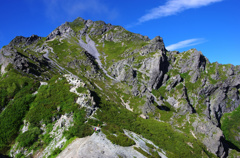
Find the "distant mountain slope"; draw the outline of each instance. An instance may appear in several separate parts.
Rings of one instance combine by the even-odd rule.
[[[158,36],[151,40],[146,36],[129,32],[122,27],[104,23],[103,21],[94,21],[78,18],[72,22],[67,22],[58,27],[46,37],[40,37],[36,35],[29,37],[18,36],[0,50],[0,66],[1,71],[0,86],[0,153],[15,157],[55,157],[63,150],[77,137],[81,138],[93,134],[94,128],[101,127],[101,134],[114,144],[122,146],[129,146],[144,157],[159,157],[164,155],[168,157],[216,157],[239,156],[240,140],[240,127],[239,118],[240,66],[226,65],[215,63],[210,63],[204,55],[195,49],[180,53],[166,50],[163,39]],[[126,130],[142,136],[152,142],[154,145],[146,143],[146,147],[137,145],[137,140],[125,134]],[[119,156],[124,156],[118,151]]]

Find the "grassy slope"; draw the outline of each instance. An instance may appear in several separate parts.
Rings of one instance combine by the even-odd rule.
[[[123,129],[127,129],[131,131],[135,132],[152,141],[161,148],[167,151],[167,155],[170,157],[198,157],[207,156],[213,157],[213,155],[207,151],[205,147],[191,135],[186,133],[180,133],[175,130],[172,126],[167,123],[159,122],[153,119],[144,120],[137,115],[125,109],[120,108],[116,105],[107,103],[103,103],[101,108],[102,112],[98,111],[98,118],[103,121],[107,123],[105,129],[112,133],[120,132]],[[189,146],[188,143],[192,144],[193,148]]]
[[[55,121],[51,119],[54,117],[60,116],[67,113],[72,113],[74,117],[74,126],[63,134],[69,139],[76,137],[83,137],[92,134],[92,129],[90,125],[83,123],[86,121],[85,116],[85,109],[79,109],[79,106],[75,102],[77,96],[73,93],[69,92],[71,86],[67,83],[66,79],[60,76],[54,76],[49,82],[48,80],[48,85],[41,86],[38,90],[38,93],[34,96],[32,90],[27,93],[21,93],[20,99],[16,100],[19,104],[12,104],[15,106],[8,105],[5,111],[1,112],[0,119],[1,127],[5,127],[0,129],[0,137],[2,141],[0,145],[1,149],[1,153],[7,153],[8,150],[13,142],[16,141],[20,142],[17,146],[27,148],[28,151],[35,151],[43,149],[49,144],[52,139],[49,133],[51,132],[54,122]],[[27,132],[23,133],[19,132],[20,127],[23,123],[23,119],[26,119],[30,124]],[[46,124],[46,133],[44,134],[40,127],[42,124]],[[31,100],[26,103],[25,98],[30,98]],[[33,90],[37,90],[39,85]],[[17,114],[15,110],[18,110]],[[21,156],[22,154],[17,155]]]
[[[12,70],[7,73],[3,75],[6,77],[2,77],[0,82],[1,92],[1,106],[6,108],[0,114],[0,151],[1,153],[5,153],[9,148],[11,143],[16,137],[18,133],[20,127],[23,122],[24,121],[22,121],[29,108],[29,106],[34,99],[35,97],[31,94],[35,91],[36,91],[39,85],[39,81],[33,80],[27,77],[25,77],[13,70]]]
[[[225,138],[239,148],[240,148],[240,142],[238,141],[239,137],[240,130],[240,122],[239,124],[240,116],[240,107],[239,107],[233,111],[234,112],[224,114],[224,115],[221,120],[221,128],[223,131]],[[238,136],[238,139],[235,138],[237,138]]]

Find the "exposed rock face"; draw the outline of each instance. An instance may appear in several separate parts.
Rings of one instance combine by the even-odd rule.
[[[149,42],[149,44],[141,48],[141,50],[140,54],[142,55],[146,55],[152,52],[154,52],[158,50],[162,50],[160,51],[164,52],[166,51],[165,48],[163,41],[163,39],[159,36],[157,36]]]
[[[152,105],[154,102],[154,98],[151,96],[147,98],[147,100],[142,109],[142,113],[145,115],[147,115],[147,114],[152,112],[153,114],[155,111],[156,107]]]
[[[43,152],[36,156],[40,158],[44,157],[48,157],[54,149],[58,148],[62,148],[64,144],[67,140],[63,135],[63,132],[67,130],[72,126],[73,126],[73,116],[69,114],[64,114],[66,115],[62,115],[56,122],[53,127],[53,129],[50,133],[50,134],[53,139],[50,143],[44,150]]]
[[[37,43],[39,39],[40,40],[42,38],[36,35],[31,35],[33,36],[29,37],[18,36],[12,40],[9,44],[9,46],[17,46],[15,45],[24,44],[21,46],[25,47],[34,43]]]
[[[135,76],[136,78],[136,74],[132,67],[130,67],[133,63],[134,59],[132,58],[125,60],[121,60],[113,65],[108,69],[111,73],[111,76],[115,77],[117,80],[122,81],[129,81],[131,83],[135,82],[134,81]]]
[[[28,130],[30,123],[25,120],[24,121],[24,125],[22,129],[22,133],[27,132],[25,131],[29,131]]]
[[[174,88],[177,84],[179,84],[182,80],[181,76],[179,74],[173,77],[169,80],[170,84],[165,88],[169,91]]]
[[[150,80],[149,81],[148,86],[150,90],[154,89],[158,89],[161,85],[163,80],[164,75],[167,71],[168,67],[168,62],[166,57],[164,53],[160,53],[159,56],[156,56],[154,61],[151,62],[150,76]]]
[[[178,114],[183,115],[187,113],[196,113],[197,101],[201,101],[199,96],[204,96],[205,100],[204,101],[206,107],[203,113],[206,114],[206,122],[210,123],[202,125],[199,121],[194,124],[195,127],[202,126],[207,131],[203,131],[196,129],[197,133],[201,133],[205,135],[208,133],[209,135],[202,142],[208,147],[210,151],[221,157],[225,154],[226,150],[223,146],[223,141],[224,137],[221,130],[219,129],[221,116],[225,113],[231,112],[239,106],[239,95],[238,91],[239,87],[239,75],[236,74],[240,71],[232,66],[228,68],[219,66],[215,68],[215,71],[214,75],[206,75],[205,78],[203,73],[209,73],[210,69],[207,65],[211,65],[207,58],[203,56],[201,52],[194,49],[189,51],[190,53],[181,54],[177,53],[169,54],[165,55],[164,50],[160,50],[153,58],[147,57],[143,60],[139,69],[134,68],[134,58],[128,58],[114,63],[108,70],[112,72],[111,76],[117,77],[118,80],[127,82],[129,85],[133,86],[133,94],[136,95],[143,94],[147,95],[152,89],[157,89],[163,85],[166,85],[166,90],[170,92],[182,83],[185,85],[181,92],[175,93],[176,95],[167,97],[166,100],[171,106],[178,110]],[[143,114],[146,114],[150,112],[154,113],[157,107],[153,106],[154,99],[148,98],[142,109]],[[192,84],[199,84],[196,82],[200,82],[200,86],[193,90],[188,90],[189,87],[186,84],[186,78],[181,78],[180,74],[187,74],[191,77],[188,82]],[[140,72],[149,76],[149,80],[143,80],[140,83],[137,77]],[[169,77],[167,73],[171,70],[175,69],[180,73],[175,76]],[[142,84],[142,88],[147,85],[148,92],[146,90],[139,91],[135,83]],[[221,80],[220,73],[219,71],[225,71],[227,76],[226,80]],[[149,52],[143,51],[145,55],[154,50],[155,52],[155,47],[148,47]],[[215,131],[217,134],[210,135],[209,131]],[[212,79],[216,80],[217,84],[210,83]],[[183,56],[177,59],[175,56],[179,56]],[[153,48],[153,50],[149,49],[149,48]],[[175,63],[173,65],[169,63]],[[156,47],[158,49],[161,47]]]
[[[67,154],[67,150],[60,154],[59,157],[60,158],[71,156],[73,156],[77,158],[88,157],[92,157],[107,158],[120,156],[124,157],[128,157],[132,156],[144,158],[144,156],[135,150],[130,147],[123,147],[112,144],[106,137],[102,132],[98,133],[94,133],[91,137],[83,138],[79,139],[74,142],[76,144],[72,146],[71,152],[68,152]],[[73,151],[75,155],[72,154]]]
[[[224,138],[223,134],[221,130],[222,129],[220,129],[210,122],[210,120],[206,119],[205,118],[204,122],[199,120],[197,120],[192,124],[194,128],[194,133],[198,134],[202,134],[203,136],[203,138],[201,138],[204,144],[205,144],[209,151],[210,151],[220,157],[224,157],[225,153],[226,155],[225,151],[224,146],[222,141]]]
[[[45,58],[41,57],[37,57],[29,53],[28,50],[24,50],[24,51],[25,52],[21,53],[14,48],[13,47],[12,45],[16,44],[14,45],[20,44],[16,42],[20,42],[20,43],[24,41],[26,44],[27,45],[31,44],[40,38],[41,37],[37,38],[36,36],[32,36],[28,38],[22,37],[16,37],[9,45],[4,48],[1,49],[0,52],[2,52],[0,56],[0,65],[2,65],[1,69],[1,73],[3,73],[5,72],[5,68],[10,64],[12,64],[13,68],[21,72],[28,74],[32,74],[36,76],[40,76],[42,73],[48,71],[50,68],[51,70],[51,64]],[[28,54],[29,56],[24,55],[24,54]],[[25,46],[26,45],[22,46],[25,47]]]
[[[147,53],[153,52],[157,51],[157,52],[154,56],[149,58],[145,58],[141,63],[141,67],[138,69],[134,68],[134,64],[135,60],[134,58],[129,58],[122,60],[119,61],[115,63],[107,70],[111,72],[111,75],[118,79],[120,81],[125,81],[130,85],[134,86],[133,89],[135,88],[136,89],[137,78],[136,78],[138,74],[142,73],[149,77],[151,79],[143,81],[146,82],[143,84],[147,84],[148,90],[157,89],[161,86],[163,81],[164,81],[164,75],[166,79],[165,75],[168,70],[169,63],[168,63],[166,55],[164,52],[163,45],[162,41],[156,39],[161,39],[160,37],[156,37],[155,42],[154,44],[150,44],[146,46],[145,47],[142,51],[143,52],[148,51]]]
[[[69,23],[66,23],[62,25],[57,28],[52,32],[48,35],[46,40],[51,40],[57,37],[58,36],[63,37],[67,37],[71,35],[74,35],[74,32],[68,24]]]
[[[78,95],[78,97],[76,103],[80,105],[80,109],[81,108],[85,107],[87,114],[86,112],[87,117],[91,116],[91,114],[93,114],[96,110],[96,106],[95,108],[96,103],[95,103],[93,98],[89,90],[84,91],[86,92],[79,93],[77,90],[77,88],[81,87],[83,88],[87,85],[83,82],[77,77],[70,74],[65,74],[67,75],[63,75],[67,78],[68,81],[72,86],[70,90],[70,92],[72,92]]]
[[[62,152],[60,154],[57,158],[73,157],[77,158],[88,157],[97,157],[101,158],[120,157],[118,156],[125,157],[134,157],[145,158],[145,156],[138,152],[132,147],[123,147],[111,143],[102,132],[98,133],[94,133],[92,136],[83,138],[79,138],[75,140]],[[165,152],[160,149],[154,144],[150,141],[134,133],[129,131],[125,131],[125,134],[136,142],[136,145],[133,147],[138,147],[142,149],[143,151],[148,153],[150,154],[149,150],[150,150],[146,143],[148,143],[154,146],[159,150],[158,154],[162,156],[160,157],[166,158]]]

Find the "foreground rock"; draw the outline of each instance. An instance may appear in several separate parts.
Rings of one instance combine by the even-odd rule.
[[[84,158],[88,157],[95,158],[103,158],[124,157],[129,158],[131,157],[144,158],[146,157],[134,149],[134,146],[139,147],[145,151],[145,152],[149,152],[149,148],[146,146],[146,142],[142,141],[144,140],[147,141],[151,143],[151,142],[143,138],[140,139],[138,135],[134,134],[132,136],[137,138],[133,140],[136,141],[136,145],[128,147],[124,147],[117,145],[114,144],[106,138],[106,135],[101,132],[97,133],[95,133],[91,136],[90,136],[83,138],[78,138],[73,141],[70,145],[57,156],[57,158],[64,158],[68,157],[75,158]],[[161,157],[167,157],[162,153],[160,153]],[[132,132],[128,133],[132,134]]]

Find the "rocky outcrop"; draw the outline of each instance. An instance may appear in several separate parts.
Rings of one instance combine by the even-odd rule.
[[[72,92],[78,95],[78,97],[76,101],[77,104],[80,105],[80,108],[86,108],[86,116],[88,117],[92,115],[97,109],[95,105],[97,105],[96,104],[93,97],[91,95],[90,91],[86,88],[86,84],[82,81],[76,76],[74,76],[70,74],[65,74],[64,76],[72,87],[71,86],[70,92]],[[76,90],[79,88],[85,88],[85,91],[84,91],[80,93]]]
[[[34,43],[36,43],[41,39],[43,38],[36,35],[33,35],[29,37],[18,36],[13,39],[9,44],[10,47],[13,47],[21,45],[21,47],[25,47],[30,45]]]
[[[86,55],[86,59],[75,59],[67,63],[67,67],[73,69],[75,69],[77,73],[84,73],[86,77],[91,78],[97,78],[95,77],[101,78],[103,75],[100,73],[99,72],[100,69],[98,64],[95,62],[95,58],[90,54],[86,51],[83,51],[79,53]],[[90,67],[91,68],[87,70],[88,67]]]
[[[179,73],[185,73],[191,70],[193,71],[195,70],[204,71],[205,69],[206,64],[209,63],[208,59],[205,57],[203,55],[200,51],[197,51],[196,49],[192,49],[190,50],[186,53],[181,54],[182,56],[178,61],[178,66],[180,69]]]
[[[40,152],[36,155],[35,156],[39,158],[46,157],[48,157],[54,150],[58,148],[62,148],[64,144],[65,144],[67,140],[64,136],[63,133],[68,130],[72,125],[73,127],[73,115],[71,114],[66,114],[59,116],[59,117],[53,126],[52,130],[49,134],[52,139],[51,141],[45,149],[41,152]],[[10,151],[10,155],[14,157],[16,157],[16,155],[21,153],[27,157],[32,157],[33,155],[33,150],[28,150],[28,148],[26,147],[20,147],[18,146],[18,142],[16,142],[13,146],[13,147]],[[26,132],[28,130],[28,126],[31,124],[28,122],[24,121],[24,126],[22,129],[22,133]],[[44,124],[40,127],[44,135],[46,132],[46,125]]]
[[[54,69],[51,63],[45,58],[41,55],[32,53],[35,51],[29,48],[23,49],[25,47],[29,45],[30,48],[34,47],[37,42],[42,38],[34,35],[28,38],[20,36],[11,41],[9,45],[6,46],[0,50],[0,57],[1,73],[5,73],[6,72],[5,68],[9,65],[15,69],[16,70],[24,74],[31,74],[38,78],[42,80],[43,79],[45,80],[50,79],[42,74],[45,73]]]
[[[220,119],[224,113],[228,113],[232,111],[238,107],[240,103],[240,101],[237,88],[235,87],[227,87],[227,89],[221,88],[216,89],[212,94],[212,96],[209,102],[210,103],[210,107],[209,111],[211,120],[212,120],[215,125],[219,126],[220,122]]]
[[[62,115],[56,122],[53,127],[53,129],[50,133],[50,134],[53,139],[40,155],[38,155],[36,156],[40,158],[43,157],[48,157],[54,149],[58,148],[62,148],[65,143],[68,140],[63,136],[63,132],[67,130],[72,126],[73,126],[73,117],[72,115],[64,114],[66,115]]]
[[[157,107],[153,105],[154,101],[154,98],[151,96],[150,95],[147,99],[146,103],[143,105],[142,111],[143,115],[147,115],[149,113],[154,113],[156,108]]]
[[[182,79],[180,75],[179,74],[169,79],[170,84],[168,84],[168,87],[167,85],[166,90],[170,91],[172,89],[178,84],[183,81],[182,80]]]
[[[177,110],[179,115],[184,115],[188,113],[190,113],[191,114],[196,112],[192,105],[191,104],[188,97],[187,91],[185,87],[184,87],[180,89],[180,92],[179,90],[175,92],[175,95],[171,96],[167,96],[167,97],[166,101],[173,107]]]
[[[66,157],[73,156],[77,158],[84,157],[94,157],[96,156],[100,158],[107,158],[120,156],[125,157],[140,157],[144,158],[144,156],[135,150],[131,147],[123,147],[112,144],[106,137],[102,132],[98,133],[94,133],[91,137],[81,138],[74,141],[72,145],[69,146],[69,149],[64,150],[58,157],[58,158],[62,158]]]
[[[145,80],[142,82],[147,83],[147,86],[150,91],[153,89],[158,89],[161,85],[164,79],[164,76],[168,70],[169,66],[169,65],[166,54],[165,53],[165,48],[162,40],[163,39],[158,36],[157,36],[147,45],[142,48],[139,52],[141,56],[147,55],[149,53],[154,52],[158,52],[152,57],[147,57],[141,61],[140,65],[141,65],[139,69],[135,69],[135,59],[133,58],[129,58],[122,60],[119,61],[115,63],[107,70],[111,72],[111,75],[118,79],[120,81],[126,81],[129,85],[133,85],[136,81],[136,77],[138,74],[138,72],[144,74],[150,78],[149,80]],[[165,75],[165,79],[166,81],[166,77]]]
[[[13,61],[11,57],[12,57],[12,53],[10,52],[13,52],[13,48],[9,46],[5,46],[5,47],[0,49],[0,60],[1,70],[1,74],[5,73],[6,72],[5,69],[9,64],[10,63],[14,62]]]
[[[52,40],[58,36],[61,37],[66,38],[75,34],[74,32],[68,24],[69,23],[64,23],[66,24],[63,24],[55,29],[55,30],[48,35],[46,40],[49,41],[47,40]]]
[[[202,139],[203,144],[205,144],[209,151],[216,154],[219,157],[224,157],[226,153],[224,152],[226,152],[224,148],[223,140],[224,138],[223,133],[220,128],[216,127],[215,125],[211,123],[211,121],[206,118],[203,119],[205,120],[199,120],[197,119],[192,125],[194,128],[194,132],[196,136],[197,134],[199,138]]]
[[[150,144],[157,149],[158,153],[162,158],[166,158],[166,153],[150,141],[137,134],[130,131],[124,131],[124,132],[127,136],[135,141],[136,145],[128,147],[124,147],[117,145],[114,144],[106,138],[106,136],[103,132],[95,133],[88,137],[82,138],[78,138],[71,143],[66,149],[61,152],[57,158],[74,157],[78,158],[83,157],[97,157],[101,158],[120,157],[133,157],[144,158],[146,157],[139,152],[134,149],[134,147],[140,148],[145,152],[151,155],[149,146],[146,145],[146,143]]]
[[[189,51],[182,54],[181,53],[182,57],[178,60],[176,60],[177,64],[178,69],[179,67],[179,72],[181,73],[185,73],[190,72],[189,74],[191,77],[191,82],[194,83],[197,81],[200,76],[201,72],[203,72],[205,70],[206,64],[209,64],[209,62],[207,58],[203,56],[203,54],[195,49],[194,49],[189,50]]]
[[[107,70],[111,72],[111,76],[115,77],[117,80],[122,81],[128,81],[131,86],[134,81],[134,78],[136,78],[136,72],[133,68],[132,65],[134,61],[134,58],[130,58],[122,60],[121,60],[117,62]]]
[[[141,50],[140,54],[142,55],[146,55],[152,52],[154,52],[160,50],[163,52],[166,52],[165,46],[163,42],[163,39],[159,36],[157,36],[149,42],[149,44],[141,48]]]
[[[14,69],[18,70],[21,72],[28,74],[32,74],[36,76],[40,76],[42,72],[49,70],[51,67],[50,63],[46,60],[43,58],[38,58],[33,55],[29,55],[29,57],[26,56],[19,52],[14,49],[12,50],[14,51],[7,52],[10,54],[10,58],[8,57],[3,56],[3,55],[0,57],[2,62],[1,62],[3,66],[1,69],[2,74],[4,72],[7,65],[12,64]],[[5,51],[9,51],[7,50],[2,50]]]
[[[151,63],[150,75],[150,79],[148,83],[148,87],[150,90],[154,89],[158,89],[161,85],[163,80],[164,74],[167,72],[169,63],[168,64],[167,58],[164,52],[161,51],[159,55],[156,55],[154,60]]]

